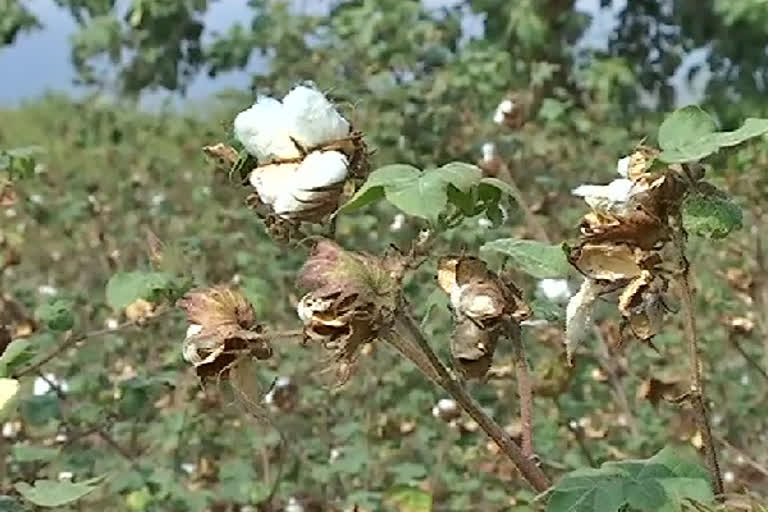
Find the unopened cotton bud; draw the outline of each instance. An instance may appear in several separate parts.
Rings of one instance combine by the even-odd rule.
[[[306,150],[326,143],[344,138],[349,135],[350,125],[337,111],[333,104],[319,91],[313,88],[305,86],[297,86],[287,94],[283,100],[284,111],[288,120],[290,133]]]
[[[290,128],[291,124],[286,114],[283,104],[273,98],[261,97],[253,106],[237,115],[234,122],[234,132],[236,137],[243,145],[248,152],[260,161],[269,161],[277,159],[290,159],[300,157],[300,152],[291,139]]]

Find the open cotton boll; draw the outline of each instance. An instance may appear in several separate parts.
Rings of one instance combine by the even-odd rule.
[[[310,148],[348,137],[350,126],[347,120],[342,117],[331,102],[320,92],[313,88],[305,86],[297,86],[287,94],[283,100],[283,106],[290,133],[304,148]]]
[[[299,164],[297,163],[286,163],[284,164],[273,164],[260,167],[254,170],[250,175],[249,180],[251,184],[256,190],[262,202],[274,207],[275,203],[282,197],[288,195],[292,195],[297,185]]]
[[[573,190],[572,193],[577,196],[583,197],[589,206],[596,210],[600,210],[609,211],[624,208],[631,197],[634,184],[631,180],[622,178],[613,181],[607,185],[582,185]]]
[[[298,172],[299,178],[296,184],[300,189],[306,190],[338,184],[345,180],[349,171],[348,167],[349,163],[347,157],[342,153],[335,151],[316,151],[308,155],[301,164]]]
[[[566,301],[571,297],[571,293],[567,279],[557,279],[547,278],[540,280],[537,286],[540,292],[549,300],[555,302],[562,302]]]
[[[592,324],[592,313],[594,304],[603,288],[598,282],[587,278],[582,284],[579,290],[570,300],[566,309],[566,328],[565,345],[569,364],[572,364],[572,355],[576,346],[584,340]]]
[[[629,171],[629,167],[631,162],[631,156],[627,156],[618,160],[617,165],[617,173],[623,177],[628,178]]]
[[[288,159],[297,158],[301,156],[296,146],[290,137],[289,119],[283,104],[273,98],[263,96],[253,106],[237,115],[234,122],[234,132],[236,137],[244,146],[247,151],[261,162],[271,161],[277,159]]]
[[[276,214],[283,216],[287,214],[313,208],[321,203],[327,203],[330,196],[338,196],[336,191],[323,190],[330,186],[341,184],[346,179],[348,172],[348,160],[342,153],[334,151],[322,152],[317,151],[309,154],[290,177],[281,177],[290,184],[275,188],[275,201],[271,203]]]

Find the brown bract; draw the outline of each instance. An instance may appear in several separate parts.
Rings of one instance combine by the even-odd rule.
[[[227,378],[230,369],[235,362],[244,357],[254,357],[258,359],[268,359],[272,354],[272,348],[261,327],[256,324],[253,308],[243,295],[225,286],[217,286],[213,288],[191,291],[178,301],[178,306],[184,310],[191,325],[189,333],[184,342],[183,351],[185,359],[194,365],[197,373],[202,378]]]
[[[381,330],[390,324],[396,305],[399,286],[405,267],[405,259],[398,254],[389,254],[382,258],[366,254],[347,251],[331,240],[321,240],[315,246],[310,256],[298,276],[298,286],[310,291],[304,295],[296,309],[304,324],[304,336],[306,341],[319,342],[330,354],[331,363],[337,374],[338,383],[343,384],[348,380],[355,366],[362,346],[375,340]]]

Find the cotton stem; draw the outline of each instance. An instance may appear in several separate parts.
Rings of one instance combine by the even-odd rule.
[[[387,337],[391,344],[397,337],[408,344],[418,346],[437,374],[437,383],[474,419],[487,435],[493,439],[503,452],[514,464],[528,483],[538,492],[543,492],[549,489],[551,482],[538,465],[532,460],[526,457],[521,449],[503,429],[490,417],[483,410],[480,406],[468,393],[460,381],[439,359],[410,315],[405,311],[399,311],[395,319],[394,327]]]

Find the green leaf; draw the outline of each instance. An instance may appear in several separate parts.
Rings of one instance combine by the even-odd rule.
[[[428,493],[416,487],[405,485],[397,485],[389,490],[386,494],[385,498],[385,502],[393,507],[399,512],[432,512],[432,496]]]
[[[16,368],[22,365],[34,357],[35,351],[31,349],[31,345],[28,339],[17,339],[8,344],[0,357],[0,377],[7,377],[13,374]]]
[[[63,481],[43,480],[35,480],[34,487],[24,482],[17,482],[14,486],[17,491],[26,499],[36,505],[44,507],[55,507],[62,506],[80,499],[95,490],[104,477],[97,477],[80,483],[76,483]]]
[[[679,163],[699,160],[716,152],[722,147],[728,147],[737,145],[749,139],[765,134],[768,130],[768,119],[748,118],[742,127],[730,132],[717,132],[715,123],[709,115],[700,108],[695,106],[689,106],[678,110],[669,116],[660,127],[658,135],[659,143],[663,150],[658,159],[668,163]]]
[[[72,311],[73,305],[71,301],[64,299],[57,298],[40,305],[35,311],[35,316],[50,329],[56,331],[66,331],[72,329],[75,323],[74,315]]]
[[[404,213],[436,223],[440,213],[444,210],[447,203],[447,185],[438,171],[433,170],[421,173],[410,180],[402,180],[395,183],[389,183],[385,188],[385,198]]]
[[[13,445],[11,452],[13,459],[18,462],[45,461],[49,461],[54,459],[60,454],[60,449],[48,447],[31,445],[26,443],[17,443]]]
[[[661,125],[658,132],[658,141],[661,149],[665,151],[680,150],[696,143],[716,131],[717,127],[711,116],[698,106],[690,105],[677,110],[667,117]]]
[[[575,471],[563,478],[555,487],[549,498],[547,512],[617,512],[626,502],[623,490],[625,479],[621,471],[617,470],[608,471],[604,469],[584,469]]]
[[[44,394],[46,395],[24,397],[19,406],[20,412],[25,421],[34,426],[40,426],[44,425],[49,421],[59,416],[61,411],[59,398],[52,394]]]
[[[19,383],[16,379],[0,378],[0,421],[7,419],[15,410],[18,397]]]
[[[368,204],[376,201],[384,196],[384,186],[398,186],[398,184],[409,183],[420,174],[420,170],[413,166],[405,164],[393,164],[379,168],[371,173],[365,183],[349,201],[341,207],[339,211],[347,211],[359,208]]]
[[[476,166],[471,164],[455,161],[457,162],[451,162],[439,168],[437,171],[442,179],[451,184],[464,193],[470,192],[471,188],[478,184],[483,174],[482,170]]]
[[[719,239],[728,236],[731,232],[743,228],[743,213],[740,207],[735,203],[724,193],[712,186],[704,183],[686,199],[683,205],[683,224],[686,230],[697,235],[710,238]]]
[[[159,272],[150,272],[134,271],[117,273],[112,276],[106,286],[106,299],[108,304],[115,310],[121,310],[138,299],[150,299],[163,292],[167,291],[173,287],[173,280],[170,274]]]
[[[560,245],[552,245],[530,240],[507,238],[509,239],[499,239],[485,244],[480,248],[481,252],[487,251],[498,252],[512,259],[519,269],[537,278],[548,278],[561,277],[567,275],[569,268],[565,254]]]

